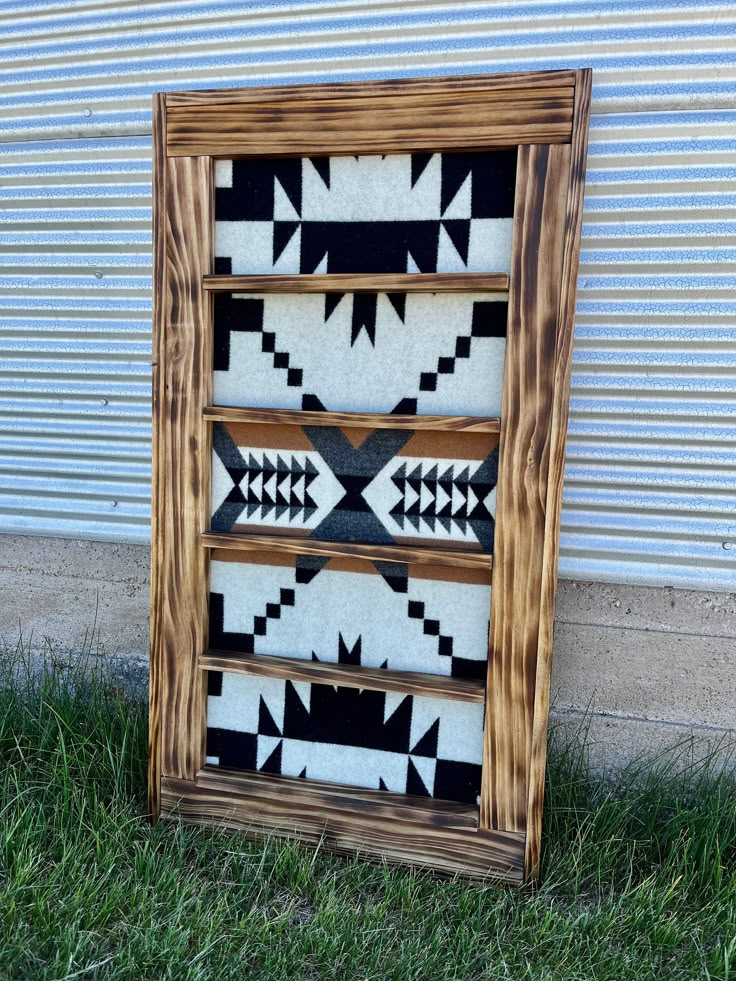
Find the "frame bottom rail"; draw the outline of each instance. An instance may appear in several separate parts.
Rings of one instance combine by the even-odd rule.
[[[397,808],[390,820],[354,807],[361,791],[354,792],[351,810],[330,800],[329,785],[298,781],[299,787],[290,788],[288,778],[265,777],[272,783],[280,784],[278,795],[271,796],[258,773],[234,779],[227,772],[214,787],[210,769],[204,768],[196,782],[163,776],[161,792],[162,817],[198,824],[211,824],[257,837],[274,834],[344,855],[358,854],[367,859],[430,869],[445,875],[459,874],[476,879],[500,881],[520,885],[523,879],[525,834],[517,832],[481,831],[432,825],[421,821],[421,813],[410,819],[405,809]]]

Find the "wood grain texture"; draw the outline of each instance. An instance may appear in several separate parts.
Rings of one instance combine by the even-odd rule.
[[[312,661],[288,657],[252,654],[239,654],[209,650],[199,658],[200,669],[211,670],[352,688],[390,692],[475,703],[485,702],[485,682],[473,679],[458,678],[426,673],[403,671]]]
[[[287,805],[296,801],[301,806],[313,806],[318,809],[326,804],[332,809],[348,813],[359,812],[387,822],[398,816],[440,828],[454,828],[476,831],[478,826],[478,808],[467,804],[410,795],[389,791],[367,789],[344,784],[290,777],[284,777],[257,772],[247,772],[216,766],[205,766],[196,776],[196,785],[209,789],[220,789],[227,793],[266,794],[274,800]]]
[[[365,83],[361,87],[337,86],[294,89],[250,90],[221,94],[220,101],[204,100],[182,104],[181,97],[167,97],[167,151],[169,155],[209,155],[225,157],[262,156],[344,155],[431,150],[474,149],[532,143],[570,142],[574,86],[570,81],[541,85],[525,79],[499,87],[496,77],[470,76],[442,85],[436,80]]]
[[[416,273],[394,274],[336,274],[313,274],[213,275],[204,277],[204,290],[217,292],[276,293],[284,292],[313,293],[337,292],[342,293],[369,292],[507,292],[510,278],[504,273]]]
[[[267,104],[274,101],[296,103],[329,98],[358,98],[384,96],[398,99],[405,95],[428,95],[474,91],[492,94],[522,89],[547,90],[563,90],[571,96],[576,82],[576,71],[564,70],[521,72],[491,75],[443,76],[415,79],[393,79],[369,81],[320,83],[301,85],[289,85],[173,92],[165,94],[166,104],[170,108],[245,103],[250,104],[263,103]]]
[[[199,823],[215,823],[251,834],[278,833],[339,852],[513,883],[538,876],[562,474],[590,93],[590,73],[565,71],[171,94],[156,98],[154,125],[154,447],[149,810]],[[282,536],[208,532],[211,421],[498,432],[499,420],[462,417],[300,412],[211,406],[211,292],[322,292],[507,291],[509,312],[494,555],[420,545],[374,546]],[[211,548],[306,554],[492,570],[492,611],[480,809],[300,780],[204,768],[206,670],[228,670],[439,697],[483,701],[483,685],[426,675],[375,670],[207,650],[208,567]],[[214,223],[211,155],[229,158],[478,149],[520,144],[511,273],[373,276],[210,276]]]
[[[204,757],[206,699],[203,679],[197,664],[198,655],[207,647],[208,553],[200,547],[199,534],[209,520],[210,490],[210,429],[201,416],[211,397],[212,334],[208,301],[201,287],[202,277],[209,271],[212,249],[212,164],[207,158],[168,159],[166,173],[166,272],[164,285],[165,359],[162,381],[164,404],[158,418],[158,479],[165,484],[165,502],[158,502],[157,547],[163,558],[153,590],[159,605],[160,630],[151,656],[160,675],[158,710],[161,715],[161,769],[163,773],[192,780]]]
[[[212,824],[254,836],[272,833],[341,854],[352,855],[357,853],[364,859],[428,868],[439,873],[520,884],[523,873],[524,835],[459,829],[412,820],[398,807],[390,821],[377,820],[373,813],[353,807],[348,811],[326,793],[319,799],[314,793],[304,796],[305,780],[294,794],[281,792],[270,782],[268,790],[260,783],[248,789],[242,783],[230,794],[219,785],[215,790],[196,782],[165,778],[162,783],[162,815],[197,824]],[[287,778],[279,778],[278,782],[284,784]]]
[[[527,797],[534,707],[547,490],[554,383],[553,374],[562,265],[562,252],[570,153],[570,146],[527,146],[519,149],[512,255],[512,268],[500,442],[491,608],[488,685],[480,811],[480,827],[525,832],[527,824]]]
[[[153,101],[153,276],[152,406],[151,601],[150,631],[148,809],[151,821],[158,820],[160,808],[161,749],[161,719],[160,708],[164,695],[161,657],[163,597],[163,552],[160,525],[166,510],[166,484],[164,479],[163,442],[159,435],[164,425],[165,393],[162,383],[165,373],[166,318],[164,301],[166,270],[166,224],[165,219],[166,197],[165,95],[155,95]]]
[[[266,409],[211,406],[204,409],[204,418],[210,421],[267,424],[283,424],[366,428],[377,429],[424,430],[500,433],[500,419],[491,417],[414,415],[372,413]]]
[[[368,107],[347,108],[341,113],[318,106],[300,112],[298,117],[277,107],[222,106],[205,109],[168,110],[168,151],[170,156],[206,155],[239,159],[250,156],[295,156],[376,154],[483,149],[541,142],[556,143],[570,142],[570,108],[543,103],[533,109],[518,103],[494,112],[482,123],[485,100],[479,100],[474,112],[460,113],[457,106],[448,106],[442,114],[437,106],[414,107],[409,117],[391,110],[391,106],[378,103]]]
[[[553,395],[549,443],[549,470],[545,514],[546,518],[542,569],[535,699],[529,771],[525,873],[528,878],[538,879],[540,871],[542,814],[543,810],[551,670],[565,448],[569,407],[569,395],[577,277],[579,260],[584,188],[587,154],[592,72],[588,69],[577,71],[573,127],[564,232],[561,290],[557,328],[557,339],[553,370]]]
[[[330,557],[348,556],[370,560],[465,568],[475,568],[487,570],[492,567],[492,557],[480,552],[464,552],[424,547],[369,545],[346,542],[327,542],[295,537],[263,535],[249,535],[234,533],[204,532],[201,536],[201,544],[209,549],[216,548],[234,549],[242,551],[277,551],[282,553],[300,555],[316,555]]]

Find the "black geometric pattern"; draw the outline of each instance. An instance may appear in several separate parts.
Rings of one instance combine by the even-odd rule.
[[[284,610],[291,610],[297,622],[303,618],[303,603],[299,602],[304,590],[317,580],[316,586],[311,587],[312,592],[322,584],[316,579],[329,560],[321,557],[297,556],[293,569],[282,568],[284,586],[279,586],[269,601],[262,603],[258,612],[249,614],[250,630],[228,631],[224,629],[226,599],[224,593],[211,589],[209,607],[209,649],[235,653],[264,653],[258,642],[267,636],[270,628],[280,621]],[[417,633],[434,640],[437,655],[446,660],[449,670],[443,668],[442,672],[454,677],[484,679],[486,672],[485,650],[482,658],[469,658],[455,655],[453,636],[442,628],[441,617],[427,610],[427,604],[422,600],[408,596],[410,579],[407,564],[377,562],[371,563],[392,592],[406,597],[405,605],[397,609],[384,594],[382,601],[383,616],[402,616],[411,622],[416,621]],[[337,658],[331,658],[329,663],[363,664],[363,647],[361,634],[351,642],[337,629]],[[325,611],[324,640],[327,644],[330,635]],[[388,658],[384,658],[378,666],[385,668],[391,667]],[[311,660],[325,660],[311,649]],[[437,673],[438,669],[430,665],[429,673]],[[239,596],[239,607],[246,601]]]
[[[449,356],[443,356],[438,359],[436,372],[421,372],[418,388],[423,392],[436,390],[439,375],[450,375],[455,372],[457,359],[468,359],[471,355],[472,338],[505,337],[507,329],[507,319],[508,305],[504,303],[478,301],[473,304],[473,311],[471,332],[469,336],[461,335],[456,338],[454,354]]]
[[[402,463],[390,478],[402,496],[389,512],[402,529],[407,521],[416,529],[427,526],[432,532],[439,523],[448,533],[456,529],[465,535],[470,527],[480,541],[485,540],[488,527],[493,520],[485,500],[495,487],[497,480],[497,455],[493,454],[471,474],[469,465],[444,465],[419,463],[415,465]]]
[[[302,389],[301,409],[318,410],[337,407],[330,405],[331,398],[314,386],[324,368],[306,372],[303,364],[296,365],[284,342],[280,344],[276,328],[265,329],[266,310],[275,302],[271,296],[257,298],[232,294],[216,294],[214,300],[214,345],[213,368],[216,372],[229,372],[231,367],[231,334],[238,333],[259,335],[259,351],[269,356],[274,370],[288,388]],[[469,361],[474,347],[480,339],[506,339],[508,304],[503,301],[474,300],[468,329],[460,330],[447,341],[448,323],[442,322],[442,352],[433,359],[430,332],[426,331],[426,370],[419,369],[414,376],[410,365],[400,366],[406,377],[406,394],[385,410],[416,415],[421,397],[437,391],[439,382],[456,373],[459,361]],[[362,370],[367,373],[385,371],[386,359],[380,333],[377,338],[379,293],[326,293],[324,297],[323,323],[327,323],[341,304],[350,304],[349,347],[353,348],[363,335],[371,346],[361,349]],[[385,294],[399,322],[405,323],[407,293]],[[279,394],[271,398],[272,407],[278,407]],[[251,385],[255,374],[250,371]]]
[[[480,788],[482,744],[482,705],[349,688],[210,673],[206,753],[210,765],[326,780],[476,804]],[[230,726],[218,724],[228,718]]]
[[[255,272],[344,273],[441,272],[449,260],[458,268],[489,270],[495,268],[489,248],[495,229],[487,223],[509,220],[513,214],[516,161],[516,148],[492,151],[343,158],[250,159],[223,162],[218,170],[215,203],[216,231],[216,272]],[[237,224],[260,225],[249,238],[250,254],[246,256],[234,231],[223,226]],[[288,254],[289,260],[281,269],[277,264]],[[235,269],[235,260],[249,266]]]
[[[234,486],[211,519],[214,530],[227,530],[242,516],[264,520],[272,514],[276,520],[287,513],[291,520],[307,521],[317,512],[317,507],[309,492],[318,472],[311,460],[307,459],[302,463],[299,459],[275,452],[262,454],[259,461],[251,451],[246,459],[235,446],[225,426],[217,425],[213,427],[213,449],[225,466]]]
[[[228,371],[230,367],[230,336],[232,331],[261,334],[261,352],[271,354],[274,369],[284,370],[286,374],[286,384],[291,387],[301,387],[303,382],[303,373],[301,369],[290,366],[290,353],[276,349],[276,333],[264,330],[263,315],[264,299],[242,298],[235,299],[227,295],[215,295],[213,371]]]
[[[482,460],[429,460],[410,457],[412,430],[374,430],[356,447],[339,427],[300,427],[312,447],[311,451],[259,450],[237,447],[226,424],[213,425],[213,452],[225,470],[213,477],[213,501],[218,501],[212,516],[212,530],[229,531],[237,522],[309,529],[310,537],[328,540],[391,544],[401,535],[469,541],[490,553],[493,547],[494,519],[491,507],[498,469],[498,446],[488,442],[488,455]],[[458,456],[462,451],[461,437],[457,436]]]
[[[425,604],[417,600],[408,600],[408,614],[410,618],[422,620],[423,632],[428,635],[437,637],[438,645],[438,653],[443,656],[452,657],[453,641],[452,637],[441,633],[441,625],[439,620],[425,617]]]
[[[374,348],[376,343],[377,293],[357,293],[352,295],[351,332],[350,343],[353,347],[363,329],[370,343]],[[406,293],[388,293],[387,296],[400,320],[404,320],[405,316],[406,298]],[[328,321],[331,315],[346,294],[340,293],[326,293],[325,298],[325,306],[324,321]]]
[[[293,607],[295,603],[295,593],[293,589],[281,588],[278,601],[267,603],[263,613],[253,617],[253,633],[224,631],[224,594],[210,592],[209,621],[209,649],[223,651],[231,651],[250,654],[255,653],[256,638],[266,636],[269,620],[280,620],[283,607]]]

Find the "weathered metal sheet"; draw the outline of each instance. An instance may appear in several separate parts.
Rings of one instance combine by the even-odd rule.
[[[522,70],[531,68],[591,66],[594,70],[594,112],[736,105],[736,67],[732,42],[736,11],[730,2],[713,3],[702,0],[562,0],[546,3],[480,2],[413,0],[310,0],[275,0],[142,3],[114,0],[90,8],[73,0],[5,3],[1,53],[5,139],[143,133],[149,132],[150,94],[158,90],[398,76]]]
[[[335,0],[331,2],[79,3],[72,0],[9,0],[0,10],[0,289],[0,529],[137,542],[148,540],[150,387],[150,94],[155,90],[591,65],[594,69],[594,99],[579,293],[560,573],[575,578],[729,589],[736,585],[736,292],[736,96],[736,6],[695,0],[599,2],[572,0],[539,4]]]
[[[0,527],[4,531],[145,542],[149,533],[150,467],[150,139],[137,137],[111,140],[32,142],[0,145]]]

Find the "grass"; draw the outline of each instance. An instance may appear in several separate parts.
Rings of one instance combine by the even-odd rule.
[[[5,667],[0,704],[0,979],[15,979],[330,979],[555,979],[736,979],[736,786],[704,765],[677,777],[666,765],[631,770],[610,786],[590,779],[580,749],[558,751],[550,767],[546,815],[544,885],[519,891],[434,879],[430,875],[337,859],[276,841],[254,844],[216,830],[170,826],[149,827],[143,815],[146,761],[146,709],[93,673],[81,678],[51,665],[20,679],[16,668]]]

